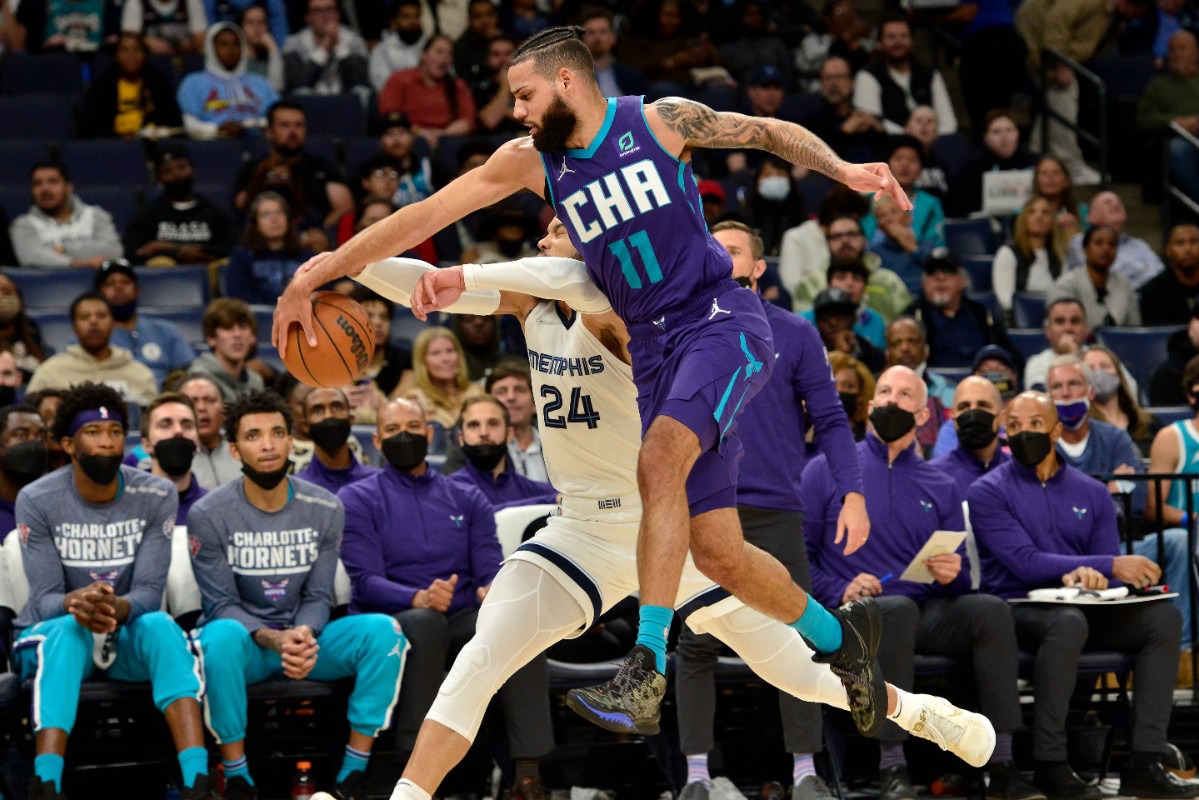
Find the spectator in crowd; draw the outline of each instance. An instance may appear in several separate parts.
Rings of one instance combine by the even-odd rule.
[[[813,306],[814,322],[828,353],[841,352],[863,362],[872,373],[881,372],[885,362],[884,353],[863,337],[854,333],[853,328],[857,315],[858,305],[846,291],[836,288],[829,288],[822,291],[816,296]]]
[[[1162,573],[1156,564],[1141,555],[1122,555],[1114,508],[1102,485],[1065,463],[1056,447],[1062,433],[1053,402],[1041,392],[1027,392],[1015,398],[1008,410],[1006,422],[1013,460],[976,481],[967,494],[971,523],[979,547],[983,591],[1005,598],[1024,597],[1029,590],[1064,586],[1101,590],[1115,580],[1137,589],[1157,582]],[[1119,793],[1126,796],[1178,798],[1199,795],[1199,786],[1184,784],[1161,766],[1176,677],[1181,619],[1177,609],[1168,603],[1153,602],[1101,608],[1079,605],[1012,605],[1020,647],[1035,653],[1033,682],[1037,688],[1033,750],[1036,761],[1035,783],[1048,797],[1096,797],[1099,793],[1080,779],[1067,764],[1066,718],[1077,675],[1078,658],[1084,648],[1114,649],[1135,654],[1140,688],[1133,703],[1133,752],[1121,776]]]
[[[105,260],[122,257],[122,246],[110,214],[100,207],[85,203],[76,195],[65,166],[52,162],[38,162],[30,169],[30,185],[32,204],[27,212],[14,219],[9,231],[18,265],[48,268],[80,267],[94,268]]]
[[[290,32],[287,9],[283,0],[203,0],[209,25],[219,22],[236,22],[238,17],[251,8],[260,7],[265,11],[269,30],[277,46],[281,48]]]
[[[49,350],[43,341],[38,325],[26,311],[21,293],[11,277],[0,273],[0,350],[11,352],[21,373],[28,378],[45,358]]]
[[[1128,373],[1118,355],[1108,348],[1100,345],[1090,345],[1083,354],[1083,361],[1090,369],[1090,377],[1096,393],[1089,413],[1097,420],[1107,422],[1128,433],[1143,457],[1148,457],[1151,444],[1157,432],[1162,426],[1161,421],[1140,406],[1125,377]]]
[[[875,46],[869,24],[858,15],[849,0],[828,0],[822,8],[820,20],[821,24],[805,34],[795,49],[795,68],[800,89],[813,93],[821,91],[823,80],[823,67],[831,57],[843,60],[847,67],[847,79],[852,82],[852,74],[866,65]]]
[[[505,35],[497,35],[488,44],[487,71],[477,83],[470,86],[477,111],[476,118],[480,130],[488,132],[525,131],[524,126],[513,116],[514,98],[507,82],[507,71],[517,46],[515,40]]]
[[[232,22],[221,22],[210,27],[205,38],[205,70],[185,76],[179,86],[177,97],[187,135],[193,138],[242,137],[248,130],[262,128],[267,111],[280,97],[267,78],[247,70],[249,48],[241,28]]]
[[[74,726],[81,682],[98,672],[120,682],[150,682],[156,707],[164,714],[176,748],[184,786],[183,797],[209,799],[211,792],[199,701],[203,687],[196,660],[180,627],[161,609],[177,508],[174,486],[162,479],[121,465],[128,415],[121,396],[110,387],[85,381],[66,394],[52,433],[71,457],[73,468],[58,470],[21,490],[16,509],[23,560],[29,583],[29,598],[14,624],[18,632],[13,654],[15,671],[38,686],[53,684],[53,691],[34,692],[35,760],[29,797],[38,800],[60,797],[68,738]],[[95,547],[69,546],[87,540]]]
[[[385,396],[390,397],[405,374],[412,380],[412,352],[401,348],[391,341],[391,328],[395,305],[390,299],[380,296],[364,286],[356,286],[350,296],[365,308],[371,323],[376,344],[372,360],[361,377],[371,379],[378,390]]]
[[[11,350],[0,350],[0,407],[15,403],[19,394],[23,394],[22,387],[25,377],[18,367],[16,359]]]
[[[986,113],[982,139],[982,148],[974,153],[955,176],[949,206],[953,217],[965,217],[983,209],[984,173],[995,171],[1033,170],[1037,158],[1021,145],[1019,130],[1009,110],[995,108]]]
[[[939,200],[932,195],[916,188],[917,179],[922,175],[924,151],[919,141],[911,136],[905,134],[891,138],[890,149],[886,159],[895,179],[909,196],[913,204],[911,211],[912,227],[918,242],[934,247],[945,247],[943,230],[944,222],[944,211]],[[874,214],[862,218],[863,231],[870,241],[874,236],[878,223]]]
[[[1137,109],[1137,126],[1143,133],[1164,140],[1169,152],[1169,168],[1171,180],[1193,199],[1199,200],[1199,180],[1195,177],[1199,169],[1199,158],[1194,147],[1184,138],[1173,133],[1171,127],[1175,123],[1192,136],[1199,136],[1199,45],[1193,32],[1186,30],[1179,30],[1169,36],[1166,73],[1153,77],[1140,96]]]
[[[923,323],[909,316],[904,316],[897,319],[888,326],[886,334],[886,367],[903,366],[915,372],[922,380],[926,388],[927,419],[918,426],[916,438],[923,453],[931,452],[937,440],[939,431],[947,417],[945,410],[952,403],[953,387],[944,376],[927,369],[930,352],[927,342],[927,333]]]
[[[1193,474],[1199,471],[1199,461],[1194,454],[1199,451],[1199,410],[1195,417],[1179,420],[1156,432],[1149,455],[1149,472],[1153,474]],[[1149,492],[1145,512],[1146,520],[1185,530],[1189,526],[1190,518],[1187,512],[1187,491],[1192,493],[1192,510],[1199,513],[1199,496],[1196,492],[1194,481],[1174,480],[1164,486],[1166,493],[1159,510],[1156,490]],[[1192,358],[1184,367],[1180,387],[1190,406],[1199,408],[1199,358]]]
[[[194,191],[196,175],[190,155],[182,144],[163,142],[157,147],[155,155],[155,176],[162,188],[162,194],[136,211],[126,228],[123,243],[126,254],[137,263],[157,262],[155,266],[205,264],[227,256],[235,243],[236,232],[234,220],[224,209]]]
[[[628,29],[631,35],[622,42],[619,54],[622,59],[642,71],[648,83],[648,97],[655,98],[670,95],[686,95],[693,82],[690,70],[711,66],[718,62],[717,48],[706,34],[694,35],[683,16],[692,9],[677,0],[647,0],[636,6],[631,14]]]
[[[374,468],[361,463],[349,447],[352,426],[349,401],[345,392],[338,388],[315,388],[303,397],[302,407],[307,426],[307,433],[314,445],[313,457],[304,468],[297,471],[296,476],[334,493],[345,486],[367,477],[375,472]]]
[[[855,107],[880,119],[887,133],[901,134],[911,112],[917,105],[930,105],[936,110],[940,133],[944,135],[957,132],[957,120],[943,77],[937,69],[928,67],[912,58],[912,36],[910,23],[905,15],[895,14],[886,17],[880,26],[878,46],[872,59],[856,74],[853,94]]]
[[[462,79],[453,75],[450,70],[453,63],[453,43],[448,37],[438,34],[428,39],[422,52],[419,66],[394,73],[379,93],[378,110],[381,116],[400,111],[410,122],[414,133],[426,139],[430,147],[435,149],[440,137],[469,134],[475,129],[476,107],[468,86]]]
[[[1002,0],[981,0],[960,5],[937,17],[937,24],[948,28],[960,41],[958,74],[962,87],[962,94],[973,131],[984,131],[987,112],[993,109],[1012,107],[1015,97],[1025,95],[1028,89],[1025,43],[1016,30],[1012,5]]]
[[[246,225],[240,245],[232,250],[229,262],[222,271],[225,295],[253,304],[273,304],[282,293],[301,264],[312,257],[313,253],[301,245],[299,236],[292,224],[287,202],[281,195],[267,190],[254,198],[249,207]]]
[[[831,56],[819,66],[819,100],[799,121],[828,144],[838,155],[847,160],[876,160],[885,147],[882,123],[872,114],[853,107],[853,75],[849,62],[841,56]]]
[[[0,542],[15,529],[15,503],[20,490],[45,474],[47,470],[46,426],[35,406],[25,404],[9,403],[0,408]]]
[[[913,224],[913,211],[901,208],[892,198],[878,196],[874,199],[872,215],[868,219],[874,220],[873,229],[867,237],[869,250],[879,257],[881,267],[897,275],[902,281],[907,291],[914,296],[920,293],[924,264],[934,248],[945,246],[934,239],[920,239]],[[867,227],[863,219],[863,228]]]
[[[992,288],[1002,309],[1010,315],[1013,305],[1013,296],[1017,293],[1048,293],[1061,275],[1066,252],[1065,239],[1059,226],[1055,224],[1053,206],[1045,197],[1033,195],[1025,204],[1015,221],[1011,239],[997,249],[992,265]]]
[[[833,351],[828,356],[838,395],[849,421],[855,441],[861,441],[865,437],[868,414],[867,409],[875,388],[875,380],[869,369],[861,362],[845,353]]]
[[[843,290],[853,299],[858,302],[857,316],[853,324],[854,334],[862,337],[878,348],[885,348],[885,322],[880,314],[866,305],[865,294],[870,275],[868,269],[859,258],[839,258],[830,264],[827,273],[827,286]],[[799,314],[815,324],[814,311],[810,309]]]
[[[455,314],[451,322],[451,329],[461,345],[466,359],[468,380],[475,382],[483,381],[499,361],[503,359],[499,320],[494,315]]]
[[[1140,305],[1142,324],[1151,326],[1186,325],[1192,313],[1199,305],[1199,226],[1191,222],[1184,222],[1171,227],[1164,252],[1167,268],[1160,274],[1145,284],[1140,291]]]
[[[351,614],[376,611],[395,615],[413,648],[403,683],[396,724],[398,749],[411,752],[418,728],[436,696],[443,676],[461,649],[474,634],[476,619],[502,558],[493,509],[478,489],[447,478],[429,468],[425,457],[432,433],[420,404],[407,400],[392,400],[379,411],[375,444],[388,462],[379,472],[340,491],[347,514],[341,555],[352,582]],[[517,780],[537,776],[538,761],[553,749],[546,661],[541,655],[517,671],[497,692],[505,712],[509,751],[516,764]]]
[[[131,139],[146,131],[162,128],[181,128],[183,123],[171,80],[147,62],[147,51],[141,35],[125,32],[118,37],[112,62],[93,79],[85,91],[80,119],[80,135],[86,138],[118,137]]]
[[[448,328],[433,326],[422,331],[415,341],[412,354],[413,374],[411,383],[401,382],[392,397],[414,395],[426,410],[430,421],[447,431],[456,424],[466,398],[483,392],[468,380],[465,355],[457,338]]]
[[[381,41],[371,50],[369,58],[369,70],[370,84],[376,92],[381,91],[392,74],[398,71],[418,66],[421,53],[429,36],[422,27],[420,0],[398,0],[394,5],[390,27],[383,32]]]
[[[512,200],[504,200],[484,210],[476,244],[462,253],[461,260],[465,263],[499,263],[538,255],[536,249],[530,245],[530,240],[536,235],[537,221]]]
[[[1119,196],[1113,191],[1103,191],[1093,198],[1087,218],[1092,230],[1097,227],[1108,227],[1118,235],[1117,250],[1111,271],[1126,278],[1133,288],[1139,291],[1146,283],[1165,269],[1161,259],[1145,240],[1128,235],[1125,231],[1127,212]],[[1079,233],[1070,239],[1067,260],[1069,269],[1073,270],[1089,262],[1085,249],[1084,234]]]
[[[395,622],[381,613],[329,619],[334,605],[334,581],[345,513],[338,499],[326,490],[287,474],[292,422],[288,408],[274,392],[255,392],[238,399],[229,409],[225,432],[242,464],[243,477],[213,491],[194,506],[189,521],[193,569],[202,596],[203,614],[198,635],[193,637],[200,651],[207,687],[204,710],[221,754],[226,798],[247,799],[257,797],[246,760],[247,686],[274,677],[321,680],[356,679],[348,704],[349,739],[335,783],[339,797],[364,797],[365,772],[376,735],[390,725],[408,645]]]
[[[1167,342],[1167,360],[1156,368],[1150,382],[1149,397],[1151,405],[1188,405],[1189,403],[1182,379],[1186,364],[1193,358],[1199,355],[1199,308],[1192,311],[1191,316],[1186,323],[1186,328],[1171,334]]]
[[[242,29],[246,39],[247,55],[245,64],[247,71],[265,77],[277,92],[283,92],[285,85],[285,79],[283,59],[280,50],[281,44],[272,33],[269,26],[268,10],[262,6],[252,5],[240,10],[235,21]]]
[[[613,53],[617,45],[617,38],[614,29],[614,14],[604,7],[593,6],[582,11],[577,23],[583,30],[582,38],[593,58],[597,80],[602,94],[606,97],[615,97],[627,95],[641,95],[645,93],[645,78],[639,70],[618,60]]]
[[[860,234],[860,218],[869,213],[869,203],[864,196],[845,187],[833,186],[822,199],[816,218],[807,220],[800,225],[785,232],[780,248],[779,273],[783,287],[794,295],[798,296],[801,283],[812,275],[817,275],[822,280],[832,257],[832,244],[828,238],[829,227],[833,221],[841,217],[853,217]],[[856,252],[865,252],[865,241],[863,237],[854,237],[857,244]],[[813,294],[806,298],[809,306]]]
[[[414,149],[417,140],[406,117],[401,112],[393,112],[381,118],[379,139],[380,153],[396,160],[401,166],[399,185],[392,200],[399,208],[423,199],[431,194],[434,185],[431,163],[427,155],[417,154]]]
[[[166,392],[155,397],[141,416],[142,446],[149,456],[151,473],[172,483],[178,494],[178,511],[174,524],[186,527],[191,506],[207,492],[193,473],[192,468],[199,445],[198,425],[195,408],[185,395],[174,392]]]
[[[784,232],[801,224],[805,218],[802,195],[796,182],[792,176],[790,163],[771,155],[763,159],[755,174],[753,186],[743,204],[742,211],[747,221],[759,234],[763,240],[766,255],[778,256]]]
[[[971,593],[970,566],[958,552],[934,555],[924,563],[933,580],[929,583],[898,580],[884,584],[887,577],[903,570],[936,530],[963,531],[962,502],[954,480],[923,460],[915,450],[916,431],[929,415],[925,385],[915,371],[895,365],[881,375],[871,405],[869,434],[856,448],[861,464],[866,506],[872,523],[872,535],[881,539],[881,548],[847,557],[835,543],[840,527],[836,517],[843,494],[825,454],[811,461],[803,473],[801,487],[804,538],[811,564],[813,597],[832,606],[874,596],[882,612],[885,628],[877,659],[892,683],[901,688],[914,685],[914,654],[973,654],[975,685],[991,687],[980,695],[981,711],[996,728],[996,743],[988,765],[993,796],[1029,800],[1042,796],[1025,782],[1013,763],[1011,733],[1021,727],[1020,703],[1016,688],[1018,657],[1015,626],[1007,603],[993,596]],[[915,796],[902,746],[907,734],[888,723],[880,734],[880,800],[901,800]]]
[[[454,42],[453,53],[456,76],[469,83],[486,73],[486,60],[488,44],[491,38],[501,33],[498,8],[492,0],[466,0],[467,24],[460,36],[455,37],[453,32],[447,29],[441,17],[444,12],[443,4],[438,4],[437,24],[435,28],[450,37]]]
[[[227,297],[216,299],[210,303],[202,318],[202,330],[211,352],[201,354],[191,363],[189,374],[206,376],[214,380],[220,389],[224,402],[229,403],[247,392],[264,390],[265,386],[261,375],[245,366],[256,344],[257,321],[244,301],[236,298]]]
[[[293,183],[298,196],[289,197],[293,214],[304,219],[305,225],[301,230],[301,241],[315,251],[324,250],[323,246],[318,247],[313,233],[333,225],[347,212],[353,209],[353,199],[349,188],[343,181],[339,168],[325,159],[304,151],[307,135],[307,120],[303,107],[287,101],[279,101],[268,109],[265,139],[271,147],[267,157],[256,165],[252,162],[245,163],[238,177],[239,189],[234,202],[237,209],[245,212],[260,189],[270,187],[269,170],[284,165],[291,173],[289,182]]]
[[[953,426],[945,426],[943,430],[955,430],[956,446],[933,458],[930,465],[943,471],[957,486],[959,497],[964,497],[967,490],[977,479],[1006,463],[1011,457],[1000,445],[1000,418],[1005,406],[998,389],[989,379],[972,374],[963,379],[955,388],[950,414]]]
[[[515,38],[522,41],[547,28],[553,24],[551,16],[547,13],[533,0],[510,0],[501,5],[500,25],[501,29],[509,33]]]
[[[205,36],[209,23],[201,0],[126,0],[121,9],[121,32],[142,35],[149,52],[160,55],[180,56],[202,52]]]
[[[477,395],[465,399],[457,424],[458,442],[466,459],[465,466],[453,473],[451,479],[460,484],[477,488],[495,509],[543,503],[557,503],[559,494],[549,483],[530,479],[518,472],[512,465],[508,456],[508,445],[512,429],[507,407],[496,398],[489,395]]]
[[[792,84],[791,71],[792,56],[775,27],[770,25],[771,4],[762,0],[747,0],[738,4],[734,14],[738,15],[727,34],[728,40],[720,45],[717,52],[720,61],[738,83],[744,83],[767,68],[776,72],[781,79],[780,89]]]
[[[65,351],[48,359],[37,368],[28,386],[28,392],[36,392],[46,388],[67,389],[82,382],[92,380],[112,387],[128,402],[144,407],[158,392],[156,381],[150,368],[135,360],[131,352],[124,348],[111,344],[114,322],[110,306],[103,296],[94,292],[87,292],[74,299],[70,306],[70,315],[77,344],[69,345]]]
[[[522,359],[507,358],[498,363],[487,376],[485,391],[500,401],[506,407],[511,425],[512,434],[507,443],[508,454],[512,468],[519,474],[532,480],[547,483],[549,479],[542,452],[541,439],[536,422],[537,410],[533,396],[532,381],[528,363]]]
[[[57,52],[94,53],[104,45],[108,37],[116,34],[119,21],[112,13],[114,9],[106,4],[55,3],[50,0],[24,0],[13,8],[15,15],[9,19],[13,23],[10,41],[14,51],[27,50],[32,53]]]
[[[283,46],[286,93],[291,94],[331,95],[360,92],[364,99],[370,92],[366,44],[359,33],[352,28],[341,24],[340,11],[336,0],[307,0],[305,19],[306,26],[288,37]]]
[[[1080,300],[1064,296],[1048,301],[1045,313],[1044,328],[1049,347],[1028,359],[1025,366],[1023,384],[1026,389],[1044,389],[1050,363],[1059,355],[1068,354],[1080,356],[1090,334],[1085,308]]]
[[[1019,372],[1017,368],[1017,359],[1009,349],[993,344],[982,348],[974,356],[971,376],[981,377],[995,387],[1001,399],[1000,410],[1019,390]],[[954,425],[942,425],[939,431],[937,439],[931,454],[931,458],[938,458],[954,450],[959,445],[958,432]],[[953,406],[948,406],[947,409],[952,419]]]
[[[190,400],[196,412],[199,446],[192,468],[198,482],[205,490],[210,491],[240,475],[240,464],[233,456],[224,435],[224,404],[221,387],[213,378],[203,375],[189,375],[178,387],[179,392]]]
[[[47,433],[52,429],[57,411],[66,392],[58,389],[49,388],[36,392],[27,392],[24,402],[33,407],[37,408],[39,414],[43,420]],[[69,463],[70,459],[64,450],[60,441],[56,440],[52,437],[47,436],[46,444],[47,452],[48,471],[52,471]]]
[[[1064,163],[1054,155],[1042,155],[1034,166],[1032,197],[1043,197],[1050,201],[1057,227],[1066,241],[1082,231],[1089,213],[1088,205],[1077,200],[1073,180]]]
[[[960,260],[948,250],[938,249],[933,252],[925,263],[921,294],[912,306],[911,314],[926,327],[930,353],[929,365],[933,367],[966,367],[971,365],[977,352],[987,345],[996,344],[1011,352],[1015,352],[1002,321],[995,318],[985,304],[966,296],[969,278]]]
[[[157,385],[161,387],[172,372],[187,368],[196,357],[195,352],[173,323],[157,317],[138,313],[139,288],[137,274],[124,260],[105,262],[95,273],[95,290],[108,302],[114,322],[111,339],[112,343],[131,352],[134,358],[152,370]]]
[[[912,110],[904,129],[905,134],[914,138],[921,144],[923,167],[915,182],[915,188],[929,193],[944,205],[949,192],[949,181],[947,172],[956,172],[955,168],[948,168],[934,153],[933,146],[939,137],[938,125],[935,111],[931,106],[921,105]]]
[[[1058,278],[1049,294],[1049,299],[1069,297],[1079,300],[1086,310],[1087,322],[1092,329],[1110,325],[1136,326],[1141,324],[1140,311],[1134,287],[1128,278],[1114,269],[1121,235],[1111,227],[1096,225],[1083,235],[1083,248],[1085,256],[1085,268],[1071,269]]]

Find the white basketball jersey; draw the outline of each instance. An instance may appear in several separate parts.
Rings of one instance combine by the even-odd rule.
[[[569,328],[555,301],[540,302],[527,316],[524,328],[543,451],[550,483],[567,498],[595,501],[597,511],[613,509],[639,496],[636,475],[641,426],[631,368],[615,356],[586,328],[577,312]]]

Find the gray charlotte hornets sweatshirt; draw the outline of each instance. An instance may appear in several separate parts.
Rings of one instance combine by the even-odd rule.
[[[273,513],[260,510],[246,499],[242,477],[226,483],[199,499],[188,513],[188,529],[194,572],[202,594],[203,621],[226,618],[239,621],[252,633],[263,626],[280,630],[307,624],[318,635],[327,621],[334,601],[333,587],[345,511],[335,495],[302,479],[289,477],[291,497],[282,509]]]
[[[178,504],[178,491],[166,480],[124,465],[120,471],[121,488],[113,501],[97,505],[84,500],[76,489],[71,465],[67,465],[25,487],[18,495],[15,511],[18,532],[21,537],[23,561],[30,587],[30,598],[15,624],[24,627],[65,614],[63,603],[66,594],[100,580],[110,583],[118,596],[125,596],[131,606],[128,623],[145,613],[160,610],[171,554],[171,541]]]

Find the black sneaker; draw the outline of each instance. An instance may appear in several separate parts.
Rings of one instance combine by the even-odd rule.
[[[224,800],[257,800],[258,796],[256,787],[252,785],[242,776],[237,775],[226,779],[225,785],[224,796]]]
[[[570,690],[567,695],[567,704],[572,710],[600,727],[614,732],[650,735],[659,733],[660,707],[666,688],[666,677],[656,669],[656,656],[651,650],[638,644],[626,657],[617,674],[612,680],[598,686]]]
[[[1180,779],[1160,763],[1154,763],[1146,768],[1140,769],[1126,769],[1121,771],[1119,795],[1126,797],[1169,799],[1199,797],[1199,781]]]
[[[871,596],[845,604],[830,612],[841,624],[843,639],[841,648],[833,653],[816,653],[812,660],[818,663],[827,663],[842,682],[847,694],[850,712],[859,733],[876,739],[886,719],[887,700],[886,685],[876,655],[882,632],[882,615],[877,603]]]
[[[1033,781],[1037,787],[1044,792],[1048,800],[1099,800],[1104,796],[1099,787],[1083,781],[1070,767],[1066,762],[1049,762],[1037,764]]]
[[[364,771],[356,770],[348,774],[346,779],[335,786],[330,796],[336,800],[367,800],[369,793],[369,785]]]
[[[540,776],[522,778],[510,791],[508,795],[511,800],[546,800],[546,794]]]
[[[1012,762],[994,765],[989,768],[990,779],[986,793],[987,800],[1048,800],[1045,793],[1025,780],[1022,772],[1018,770]]]
[[[916,800],[918,795],[910,781],[906,766],[901,765],[880,770],[880,783],[879,800]]]
[[[55,786],[54,782],[44,782],[39,778],[35,776],[29,786],[27,797],[31,800],[65,800],[65,794],[55,792]]]
[[[181,796],[182,800],[221,800],[220,795],[212,788],[209,776],[205,775],[199,775],[196,779],[195,784],[191,787],[184,787],[181,791]]]

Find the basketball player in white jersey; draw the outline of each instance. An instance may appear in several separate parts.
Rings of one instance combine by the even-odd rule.
[[[536,300],[536,294],[490,290],[467,291],[448,311],[455,313],[511,313],[522,320],[539,411],[544,453],[551,482],[562,494],[561,507],[544,528],[507,558],[480,611],[475,636],[461,651],[430,710],[392,800],[427,800],[469,749],[493,693],[520,667],[556,642],[582,634],[607,609],[637,589],[636,543],[641,510],[635,470],[641,437],[625,327],[588,276],[560,221],[554,218],[539,246],[545,258],[534,259],[520,283],[527,286],[552,269],[556,274],[547,281],[564,300]],[[846,691],[827,665],[812,662],[813,653],[795,629],[749,608],[704,577],[688,559],[674,609],[695,631],[710,633],[728,645],[765,681],[802,699],[847,709]],[[902,727],[979,767],[987,761],[996,741],[994,731],[986,717],[956,708],[939,697],[911,694],[887,685],[887,714]],[[368,266],[356,280],[406,306],[421,273],[434,267],[411,259],[389,259]],[[487,265],[497,271],[509,265]]]

